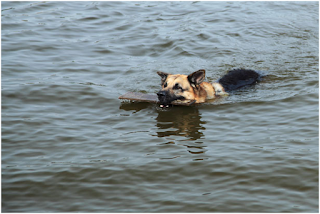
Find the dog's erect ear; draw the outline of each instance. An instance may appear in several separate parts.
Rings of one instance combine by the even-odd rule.
[[[205,77],[205,70],[203,69],[201,69],[189,75],[188,76],[188,80],[191,84],[198,85],[202,83],[204,81]]]
[[[164,72],[158,71],[157,73],[161,78],[161,82],[162,84],[166,81],[167,77],[169,74]]]

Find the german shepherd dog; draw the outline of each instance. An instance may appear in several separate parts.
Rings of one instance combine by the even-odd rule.
[[[178,74],[174,75],[159,71],[157,73],[161,78],[161,82],[162,88],[157,94],[158,98],[160,102],[160,107],[168,107],[171,103],[175,101],[182,102],[188,102],[193,101],[196,103],[202,103],[217,96],[226,95],[231,91],[248,85],[252,85],[256,83],[260,80],[260,75],[256,71],[243,69],[235,69],[230,71],[216,82],[212,83],[204,82],[205,76],[205,69],[201,69],[189,75],[184,75]]]

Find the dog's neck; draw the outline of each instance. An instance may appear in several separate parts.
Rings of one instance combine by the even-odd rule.
[[[204,82],[202,83],[198,85],[191,84],[192,87],[195,95],[195,99],[199,102],[205,102],[202,100],[204,97],[204,101],[207,96],[207,93],[205,89],[203,87]]]

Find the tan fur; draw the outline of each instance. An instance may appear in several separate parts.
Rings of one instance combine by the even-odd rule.
[[[159,75],[162,76],[161,74],[165,74],[166,75],[164,79],[162,81],[162,87],[161,91],[165,91],[165,92],[170,95],[167,96],[177,96],[175,97],[183,96],[185,99],[185,101],[191,100],[195,100],[197,104],[198,103],[202,103],[209,99],[212,99],[216,97],[216,92],[215,88],[217,88],[220,92],[224,91],[222,86],[218,83],[213,83],[213,84],[206,82],[202,82],[201,76],[197,78],[201,79],[201,83],[199,84],[194,84],[187,78],[191,75],[186,75],[176,74],[174,75],[161,72],[158,72]],[[177,83],[182,89],[176,89],[175,87]],[[204,70],[200,70],[203,72],[203,80],[204,78]]]

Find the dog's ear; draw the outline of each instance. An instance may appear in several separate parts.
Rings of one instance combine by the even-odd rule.
[[[158,71],[157,73],[161,78],[161,82],[162,84],[166,81],[167,77],[169,74],[164,72]]]
[[[188,80],[190,83],[191,84],[198,85],[202,83],[204,81],[205,77],[205,70],[203,69],[201,69],[189,75],[188,76]]]

